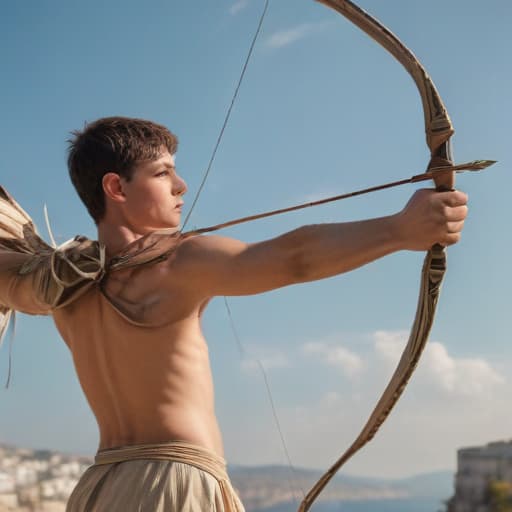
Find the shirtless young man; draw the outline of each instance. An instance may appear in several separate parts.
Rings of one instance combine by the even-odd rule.
[[[224,467],[222,440],[214,410],[214,394],[207,347],[200,325],[201,314],[211,297],[257,294],[283,286],[326,278],[345,272],[399,250],[426,250],[436,243],[450,245],[458,242],[467,212],[467,196],[459,191],[438,193],[431,190],[417,191],[402,211],[390,216],[357,222],[305,226],[267,241],[251,244],[219,236],[185,236],[178,231],[186,185],[174,166],[177,139],[164,127],[147,121],[124,118],[105,118],[89,125],[71,141],[68,163],[72,181],[98,227],[99,242],[106,247],[107,262],[121,262],[121,267],[106,274],[77,299],[51,312],[59,330],[71,350],[80,382],[99,425],[100,441],[96,464],[85,473],[69,501],[68,512],[95,512],[244,510],[230,486]],[[146,252],[155,257],[141,265],[131,266],[125,262]],[[168,230],[154,238],[151,232]]]

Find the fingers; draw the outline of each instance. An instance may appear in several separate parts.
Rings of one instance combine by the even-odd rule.
[[[448,246],[456,244],[460,241],[464,224],[464,220],[457,222],[448,222],[444,223],[440,230],[438,237],[437,243],[443,246]]]
[[[461,232],[456,233],[446,234],[445,234],[443,238],[438,242],[437,243],[445,247],[453,245],[459,242],[461,238]]]
[[[468,212],[467,201],[468,203],[468,197],[465,193],[458,191],[452,191],[435,194],[432,198],[435,203],[437,203],[438,211],[440,215],[439,219],[445,227],[446,233],[453,233],[460,232],[463,228],[465,218],[466,219]]]
[[[444,206],[442,209],[443,219],[443,234],[440,243],[445,246],[454,245],[460,241],[465,219],[466,219],[468,212],[467,204],[468,200],[468,195],[460,191],[450,191],[452,192],[441,193],[444,195],[439,198]]]
[[[463,192],[456,190],[455,191],[441,192],[437,193],[437,198],[447,206],[452,207],[463,206],[467,205],[468,200],[468,196]]]
[[[463,206],[451,207],[445,207],[443,210],[443,216],[446,222],[456,223],[464,220],[467,216],[468,210],[467,206]]]
[[[468,196],[460,191],[437,192],[431,189],[425,189],[415,192],[401,213],[399,219],[404,222],[402,226],[406,247],[415,250],[426,250],[436,243],[445,246],[453,245],[459,241],[468,212],[467,204]]]
[[[452,234],[461,232],[463,228],[464,224],[464,220],[462,220],[458,222],[447,222],[446,225],[446,230],[447,234]]]

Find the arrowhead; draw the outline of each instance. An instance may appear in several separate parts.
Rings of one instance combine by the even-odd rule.
[[[475,160],[470,162],[454,166],[454,170],[458,172],[469,171],[477,171],[485,169],[490,166],[497,162],[493,160]]]
[[[429,174],[444,172],[454,172],[461,173],[467,171],[479,171],[485,169],[490,166],[496,163],[498,161],[490,160],[475,160],[473,161],[455,165],[448,165],[430,168],[427,172]]]

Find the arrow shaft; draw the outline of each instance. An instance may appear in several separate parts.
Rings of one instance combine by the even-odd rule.
[[[451,166],[433,171],[427,172],[404,179],[383,184],[343,194],[328,197],[313,201],[252,215],[247,216],[222,223],[188,232],[189,235],[194,235],[206,233],[248,222],[286,213],[311,207],[325,204],[361,195],[407,184],[425,181],[432,179],[434,174],[438,174],[444,172],[451,172],[456,171],[461,172],[465,170],[479,170],[484,167],[476,167],[474,163],[470,163]]]

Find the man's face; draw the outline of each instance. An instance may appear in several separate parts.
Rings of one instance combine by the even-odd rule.
[[[176,172],[174,156],[165,149],[156,160],[142,162],[138,164],[130,181],[122,179],[122,185],[126,200],[123,207],[126,218],[134,231],[145,233],[159,229],[179,227],[181,218],[181,209],[184,202],[182,197],[187,189],[185,182]]]

